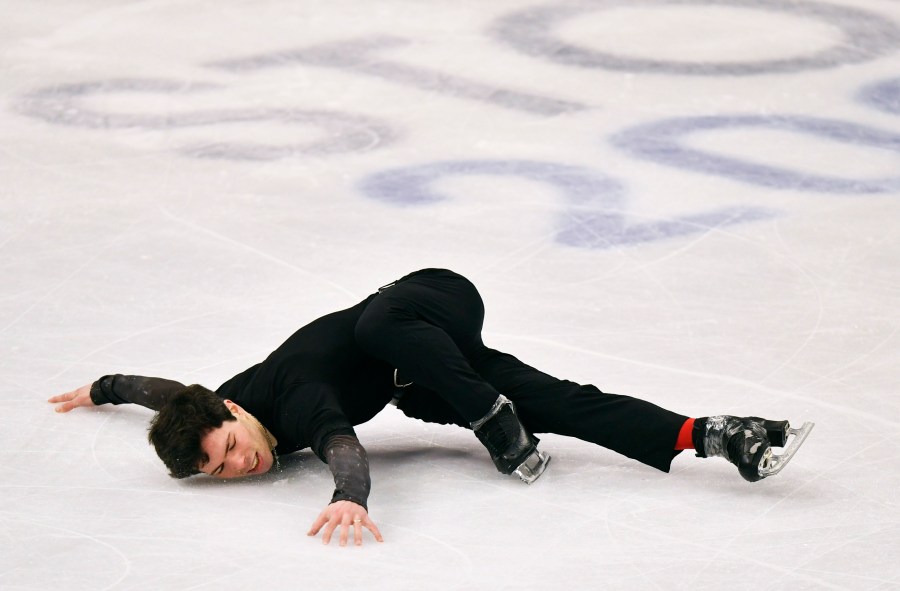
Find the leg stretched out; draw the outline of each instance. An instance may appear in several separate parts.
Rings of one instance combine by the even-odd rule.
[[[357,342],[370,354],[390,363],[413,385],[405,392],[399,406],[408,415],[432,422],[453,423],[472,428],[489,449],[497,467],[509,474],[509,464],[535,458],[537,440],[530,433],[553,433],[575,437],[607,448],[666,472],[673,458],[683,449],[696,448],[700,457],[717,456],[731,460],[747,480],[757,480],[779,471],[807,436],[812,424],[794,431],[784,422],[780,422],[782,438],[771,427],[777,423],[754,418],[706,417],[695,420],[634,397],[605,393],[591,385],[582,385],[550,376],[507,354],[484,346],[481,335],[485,307],[475,287],[465,278],[451,271],[431,269],[409,275],[385,288],[369,305],[357,325]],[[785,446],[788,433],[796,436],[784,456],[773,456],[771,446]]]

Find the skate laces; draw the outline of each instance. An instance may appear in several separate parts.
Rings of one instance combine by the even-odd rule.
[[[725,415],[707,418],[707,436],[705,442],[707,456],[723,457],[737,465],[745,454],[755,454],[759,447],[767,443],[768,439],[764,427],[754,420]]]
[[[727,418],[726,416],[711,416],[706,419],[706,432],[704,440],[704,451],[707,457],[728,457],[725,449]]]

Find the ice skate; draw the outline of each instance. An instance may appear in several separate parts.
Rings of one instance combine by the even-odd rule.
[[[695,421],[693,436],[698,457],[723,457],[738,467],[739,472],[744,479],[753,482],[779,473],[790,460],[808,436],[815,423],[806,422],[800,429],[791,428],[788,421],[771,421],[756,417],[746,417],[742,418],[724,415],[702,418]],[[784,448],[783,454],[777,455],[772,450],[772,446]]]
[[[537,439],[526,431],[517,417],[513,403],[501,394],[490,410],[483,418],[470,424],[478,438],[488,450],[495,465],[500,472],[506,474],[514,473],[526,483],[531,484],[542,474],[550,460],[550,456],[537,450]]]

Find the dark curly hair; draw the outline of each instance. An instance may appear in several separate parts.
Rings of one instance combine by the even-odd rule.
[[[201,385],[191,385],[172,396],[152,419],[147,437],[173,478],[184,478],[200,473],[199,466],[210,459],[201,446],[201,440],[209,432],[222,426],[225,421],[237,420],[220,397]]]

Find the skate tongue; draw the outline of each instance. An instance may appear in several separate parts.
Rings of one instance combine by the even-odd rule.
[[[814,426],[813,422],[805,422],[802,427],[798,429],[792,428],[787,428],[787,441],[784,450],[781,454],[776,454],[772,453],[759,467],[759,474],[761,478],[765,478],[777,474],[784,468],[807,438]]]

